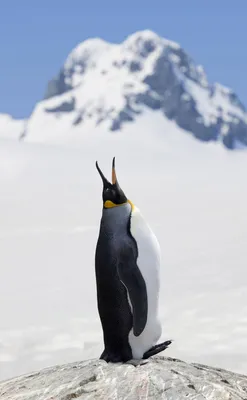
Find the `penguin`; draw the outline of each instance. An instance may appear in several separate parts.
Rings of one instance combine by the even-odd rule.
[[[163,351],[171,344],[171,340],[157,344],[162,332],[161,324],[158,315],[158,305],[160,285],[160,249],[158,241],[155,235],[137,207],[128,199],[118,183],[115,167],[115,156],[112,162],[112,184],[107,180],[96,161],[96,166],[103,183],[102,197],[103,201],[103,206],[99,232],[95,253],[95,269],[97,300],[98,311],[103,332],[104,348],[100,358],[108,362],[116,363],[121,362],[131,363],[136,366],[144,360]]]

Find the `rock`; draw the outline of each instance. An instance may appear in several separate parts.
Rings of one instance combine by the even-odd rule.
[[[75,99],[73,96],[69,101],[65,101],[58,105],[58,106],[50,108],[46,108],[45,110],[46,112],[55,113],[65,113],[72,112],[75,108]]]
[[[137,367],[127,364],[108,364],[101,360],[92,360],[48,368],[35,373],[29,374],[0,383],[0,400],[53,400],[94,399],[111,400],[166,399],[175,400],[190,399],[201,400],[209,399],[234,400],[247,399],[247,376],[240,375],[232,372],[199,364],[189,364],[179,360],[157,356],[150,359],[148,363]]]
[[[48,99],[52,97],[57,96],[66,92],[72,89],[72,86],[67,84],[66,81],[66,77],[63,69],[61,69],[56,77],[49,81],[47,87],[45,94],[44,99]]]

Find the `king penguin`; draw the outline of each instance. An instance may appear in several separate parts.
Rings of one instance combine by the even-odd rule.
[[[104,350],[100,357],[107,362],[129,362],[133,359],[133,364],[154,355],[164,350],[171,344],[171,340],[157,344],[162,332],[161,324],[158,317],[158,306],[160,283],[160,248],[156,237],[138,209],[125,195],[118,182],[115,169],[115,156],[112,162],[112,184],[108,181],[102,172],[97,161],[96,166],[103,182],[103,208],[95,254],[95,269],[98,310],[103,331]]]

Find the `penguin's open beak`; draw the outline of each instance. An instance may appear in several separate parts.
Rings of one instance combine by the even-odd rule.
[[[103,182],[103,194],[102,192],[103,197],[104,207],[107,208],[111,208],[127,203],[128,201],[123,191],[120,187],[116,176],[115,163],[115,156],[112,161],[112,183],[110,183],[104,175],[99,166],[97,160],[96,163],[96,167],[100,175]]]
[[[104,175],[99,166],[97,160],[96,163],[96,167],[102,179],[104,186],[108,186],[107,187],[111,186],[111,184]],[[115,158],[114,156],[112,163],[112,185],[117,185],[117,180],[115,166]]]

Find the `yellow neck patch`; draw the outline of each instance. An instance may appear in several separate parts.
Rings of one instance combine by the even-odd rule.
[[[105,200],[104,207],[107,208],[111,208],[120,206],[124,204],[125,204],[127,203],[117,204],[116,204],[109,200],[107,200],[106,202]],[[132,211],[134,207],[134,204],[129,200],[126,201],[131,205]]]
[[[122,204],[126,204],[124,203],[120,204],[116,204],[109,200],[107,200],[106,202],[105,200],[104,207],[107,208],[111,208],[121,206]]]

